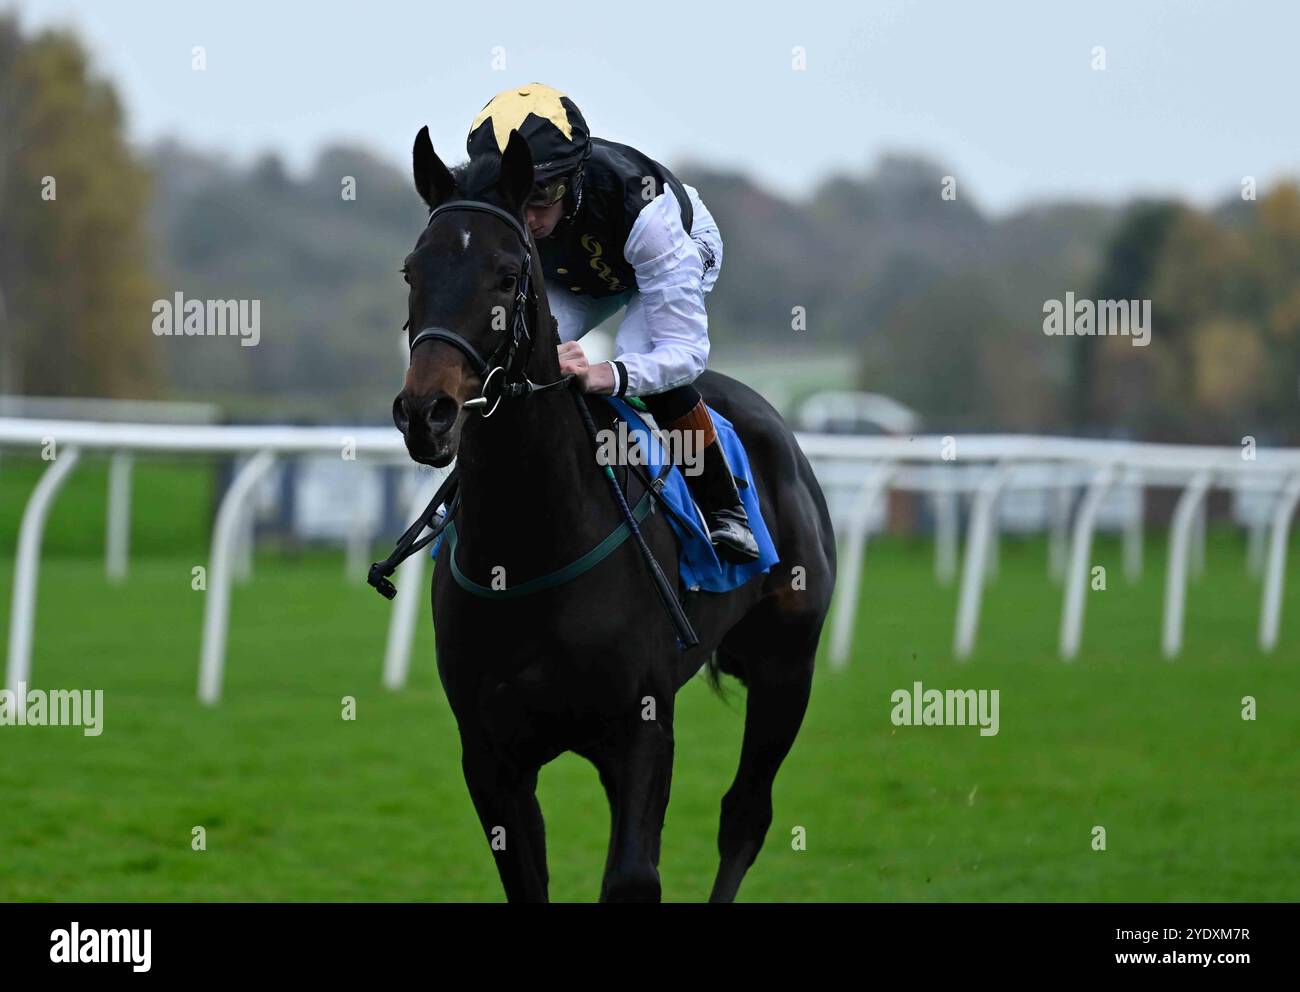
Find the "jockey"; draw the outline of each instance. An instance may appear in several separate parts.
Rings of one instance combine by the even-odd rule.
[[[567,96],[544,84],[534,83],[497,94],[475,117],[466,143],[470,157],[502,153],[513,129],[525,137],[533,157],[535,186],[526,208],[527,222],[540,254],[551,310],[558,323],[560,371],[577,376],[587,393],[641,398],[661,429],[698,432],[703,445],[702,470],[683,474],[709,525],[709,535],[720,558],[738,564],[758,559],[759,550],[709,412],[693,382],[704,369],[710,351],[704,298],[717,280],[723,253],[719,229],[695,189],[680,182],[668,169],[630,146],[592,137],[580,110]],[[616,333],[616,360],[590,366],[577,339],[626,305],[626,312]]]

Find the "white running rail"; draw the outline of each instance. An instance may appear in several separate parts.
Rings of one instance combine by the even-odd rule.
[[[942,505],[936,564],[942,575],[951,575],[955,562],[954,506],[964,497],[973,503],[953,640],[955,656],[966,659],[974,649],[983,591],[994,570],[999,529],[996,514],[1001,495],[1019,489],[1053,490],[1055,530],[1064,537],[1059,510],[1084,491],[1065,568],[1060,651],[1064,658],[1074,657],[1083,637],[1083,597],[1098,506],[1112,487],[1172,487],[1183,493],[1170,536],[1170,563],[1163,617],[1163,646],[1171,658],[1181,647],[1186,582],[1199,560],[1204,501],[1210,489],[1253,490],[1274,501],[1262,595],[1259,640],[1261,651],[1273,651],[1278,638],[1290,521],[1300,500],[1300,449],[1257,449],[1249,461],[1238,447],[1190,446],[1015,435],[881,437],[799,434],[799,442],[817,469],[838,462],[837,480],[849,465],[853,492],[837,525],[847,539],[841,550],[839,591],[831,631],[832,663],[838,668],[852,655],[853,621],[869,518],[878,518],[880,501],[891,491],[922,492]],[[310,454],[341,454],[346,443],[359,461],[410,465],[401,437],[389,428],[176,425],[0,418],[0,448],[34,454],[52,449],[58,452],[29,498],[19,533],[9,627],[6,684],[12,687],[30,676],[41,539],[50,505],[82,455],[113,458],[107,569],[113,580],[126,575],[131,465],[138,456],[151,454],[237,456],[250,459],[227,493],[214,528],[200,657],[200,699],[218,701],[223,680],[232,559],[256,480],[275,460]],[[396,689],[405,684],[418,609],[427,600],[410,581],[412,593],[398,597],[391,612],[382,676],[383,684]],[[1142,565],[1132,550],[1124,558],[1131,578]],[[1131,528],[1125,537],[1140,540],[1141,529]]]

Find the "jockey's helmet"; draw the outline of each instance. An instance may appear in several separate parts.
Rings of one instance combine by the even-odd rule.
[[[590,133],[583,115],[570,97],[540,82],[501,91],[487,103],[474,119],[467,140],[467,152],[471,156],[503,153],[512,130],[518,130],[527,142],[533,159],[535,184],[530,203],[549,204],[569,196],[565,214],[574,213],[580,201],[583,165],[591,152]]]

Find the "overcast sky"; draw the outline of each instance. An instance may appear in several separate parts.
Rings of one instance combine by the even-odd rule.
[[[1289,1],[1030,0],[736,3],[684,2],[419,2],[415,0],[276,2],[269,0],[18,0],[23,25],[73,24],[125,97],[133,138],[145,142],[167,135],[244,160],[272,148],[300,170],[324,142],[355,139],[404,164],[415,132],[425,122],[447,161],[462,159],[467,125],[493,92],[537,79],[570,93],[596,134],[629,143],[670,164],[691,159],[744,170],[771,188],[798,195],[834,170],[864,171],[884,151],[926,153],[953,171],[961,192],[998,211],[1060,195],[1114,200],[1140,193],[1176,193],[1201,202],[1235,192],[1245,174],[1265,185],[1283,175],[1300,175],[1300,56],[1300,3]],[[207,70],[191,70],[193,46],[206,48]],[[795,46],[806,51],[806,69],[792,69]],[[1093,69],[1095,46],[1105,48],[1105,70]]]

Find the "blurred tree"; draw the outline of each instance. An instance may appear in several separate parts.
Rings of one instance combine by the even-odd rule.
[[[1254,418],[1265,351],[1255,326],[1249,322],[1223,317],[1214,317],[1193,329],[1191,341],[1194,357],[1195,379],[1191,392],[1194,405],[1202,412],[1247,430]]]
[[[1234,395],[1241,386],[1232,370],[1244,365],[1228,356],[1234,334],[1254,335],[1249,319],[1257,316],[1248,305],[1244,282],[1250,279],[1250,246],[1242,232],[1225,229],[1208,214],[1186,211],[1169,230],[1161,256],[1143,295],[1152,299],[1153,329],[1147,357],[1159,369],[1159,378],[1141,386],[1147,421],[1156,436],[1169,440],[1223,440],[1212,433],[1226,425],[1217,417],[1211,427],[1204,414],[1241,412],[1240,397]],[[1250,365],[1254,342],[1243,339],[1239,347],[1248,354],[1243,363]],[[1228,360],[1224,369],[1206,368],[1207,363]]]
[[[0,389],[46,395],[141,396],[154,392],[156,372],[151,304],[159,293],[148,272],[148,176],[125,145],[122,110],[112,86],[90,76],[86,53],[72,34],[54,30],[24,38],[13,15],[2,15],[0,23]]]
[[[224,338],[196,338],[166,352],[168,379],[190,395],[222,402],[240,414],[302,417],[380,418],[405,367],[401,339],[408,292],[398,270],[428,217],[408,175],[355,146],[327,146],[303,177],[290,174],[276,156],[265,155],[249,166],[238,166],[170,144],[157,147],[151,161],[159,182],[155,213],[165,250],[162,262],[165,279],[195,297],[261,299],[263,335],[258,348],[231,348]],[[356,198],[344,198],[344,178],[355,182]],[[252,400],[258,392],[274,399],[274,408]]]
[[[1293,437],[1300,435],[1300,281],[1300,185],[1286,182],[1259,201],[1260,250],[1252,255],[1257,265],[1255,269],[1264,285],[1258,315],[1268,337],[1270,360],[1264,370],[1268,383],[1264,390],[1267,398],[1260,411]]]
[[[1000,303],[993,287],[978,275],[956,276],[905,302],[866,344],[858,385],[867,390],[885,393],[922,412],[927,430],[940,431],[985,430],[1009,425],[1024,428],[1042,421],[1044,400],[1041,375],[1035,383],[1034,353],[1047,339],[1033,327],[1017,326]]]
[[[1150,297],[1150,285],[1170,232],[1184,214],[1184,208],[1177,203],[1164,201],[1139,201],[1128,209],[1106,247],[1091,297],[1095,300],[1138,300]],[[1070,343],[1070,416],[1075,430],[1087,430],[1102,426],[1116,426],[1117,398],[1099,381],[1098,368],[1104,352],[1115,353],[1118,349],[1113,341],[1099,347],[1095,337],[1064,338]],[[1123,347],[1128,348],[1130,343],[1124,340]],[[1157,321],[1153,307],[1153,323]]]
[[[1208,213],[1169,205],[1136,208],[1112,245],[1097,292],[1098,299],[1152,300],[1151,345],[1134,349],[1126,338],[1080,339],[1075,349],[1093,374],[1083,390],[1090,421],[1152,439],[1226,443],[1248,433],[1277,442],[1293,440],[1300,430],[1300,188],[1283,183],[1256,202],[1229,202]]]

